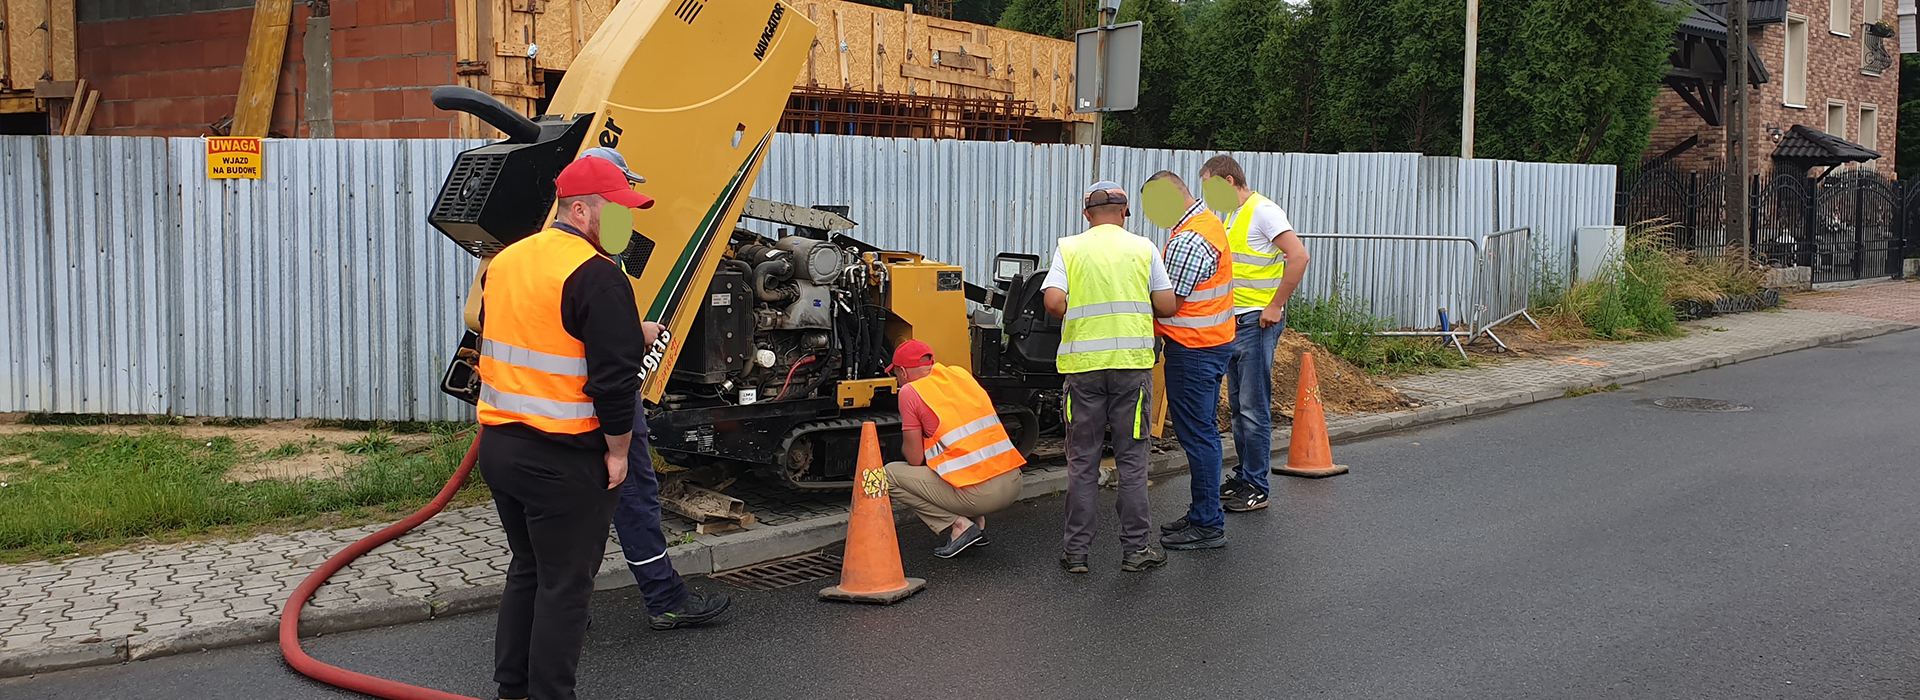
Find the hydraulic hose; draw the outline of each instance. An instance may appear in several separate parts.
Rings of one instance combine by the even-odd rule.
[[[449,481],[431,502],[415,513],[351,545],[325,561],[294,590],[283,609],[279,631],[280,648],[287,663],[300,673],[323,683],[388,700],[477,700],[469,697],[396,682],[350,671],[318,661],[304,652],[299,641],[299,616],[306,602],[329,578],[361,555],[404,534],[442,511],[465,482],[476,463],[480,437],[477,429],[475,436],[462,461]]]

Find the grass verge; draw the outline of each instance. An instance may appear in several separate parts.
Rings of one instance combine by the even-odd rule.
[[[1371,374],[1406,374],[1471,366],[1471,362],[1461,357],[1448,345],[1437,338],[1376,335],[1391,328],[1388,322],[1372,315],[1364,302],[1338,294],[1318,299],[1296,298],[1288,303],[1286,324],[1339,357]]]
[[[229,469],[245,461],[288,457],[308,447],[283,445],[262,450],[225,438],[195,441],[167,431],[134,435],[62,430],[49,430],[0,436],[0,456],[7,486],[0,488],[0,562],[73,555],[108,543],[123,544],[138,540],[168,541],[208,533],[243,537],[251,526],[296,527],[319,520],[357,521],[418,508],[442,488],[464,454],[469,434],[439,431],[428,448],[411,454],[377,450],[336,478],[232,482],[226,476]],[[463,491],[462,501],[483,499],[485,492],[477,472]]]

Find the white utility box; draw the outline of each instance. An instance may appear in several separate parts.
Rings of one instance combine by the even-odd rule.
[[[1624,226],[1590,226],[1577,229],[1574,244],[1574,260],[1575,282],[1582,282],[1594,279],[1606,269],[1621,262],[1626,242],[1626,230]]]

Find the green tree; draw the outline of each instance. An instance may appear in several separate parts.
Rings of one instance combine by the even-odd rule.
[[[1321,100],[1325,88],[1320,79],[1325,28],[1324,15],[1325,0],[1304,6],[1284,5],[1277,15],[1257,53],[1256,75],[1264,93],[1259,111],[1261,133],[1270,147],[1294,151],[1324,151],[1325,136],[1314,128],[1317,113],[1325,108]]]
[[[1108,113],[1105,123],[1105,143],[1141,147],[1159,148],[1167,145],[1170,134],[1172,113],[1178,97],[1178,90],[1186,75],[1187,30],[1179,7],[1169,0],[1131,0],[1122,5],[1117,22],[1142,21],[1143,28],[1139,103],[1133,111]]]
[[[1256,67],[1258,49],[1267,37],[1282,3],[1278,0],[1213,0],[1192,27],[1187,77],[1178,90],[1179,100],[1172,113],[1172,144],[1214,150],[1249,150],[1264,147],[1261,112],[1263,88]]]
[[[1400,112],[1392,102],[1388,86],[1402,68],[1395,60],[1395,49],[1403,28],[1396,26],[1396,13],[1376,0],[1330,0],[1319,7],[1326,32],[1322,47],[1320,79],[1325,90],[1324,108],[1318,111],[1319,129],[1341,150],[1368,151],[1401,150]]]
[[[1483,102],[1476,116],[1505,115],[1490,122],[1484,149],[1477,147],[1475,155],[1550,162],[1602,162],[1628,165],[1638,162],[1653,126],[1652,105],[1661,87],[1672,48],[1670,36],[1688,6],[1665,7],[1654,0],[1621,0],[1599,4],[1585,0],[1499,0],[1494,3],[1496,21],[1518,14],[1517,28],[1482,45],[1481,56],[1498,55],[1489,67],[1492,79],[1482,92],[1494,98]],[[1482,16],[1482,27],[1489,26],[1488,17]]]
[[[1006,29],[1044,36],[1059,38],[1065,38],[1065,0],[1010,0],[999,17],[998,26]]]
[[[1899,178],[1910,179],[1920,174],[1920,54],[1905,54],[1901,56],[1899,109],[1896,115],[1910,115],[1898,120],[1896,143],[1896,165]]]
[[[1391,9],[1399,40],[1392,50],[1396,69],[1386,84],[1387,99],[1398,118],[1394,126],[1401,137],[1394,142],[1397,148],[1433,155],[1458,155],[1461,120],[1461,95],[1464,67],[1464,40],[1465,0],[1398,0]]]

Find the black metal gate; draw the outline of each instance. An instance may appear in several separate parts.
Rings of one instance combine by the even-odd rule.
[[[1903,255],[1920,242],[1920,187],[1905,181],[1891,181],[1871,171],[1855,170],[1814,178],[1782,175],[1763,181],[1756,177],[1752,183],[1749,220],[1754,236],[1754,255],[1776,266],[1810,266],[1814,283],[1900,276]],[[1744,237],[1727,232],[1725,183],[1720,170],[1681,173],[1663,167],[1644,172],[1617,192],[1615,220],[1618,226],[1659,219],[1673,224],[1675,245],[1705,256],[1717,256],[1740,244]]]

